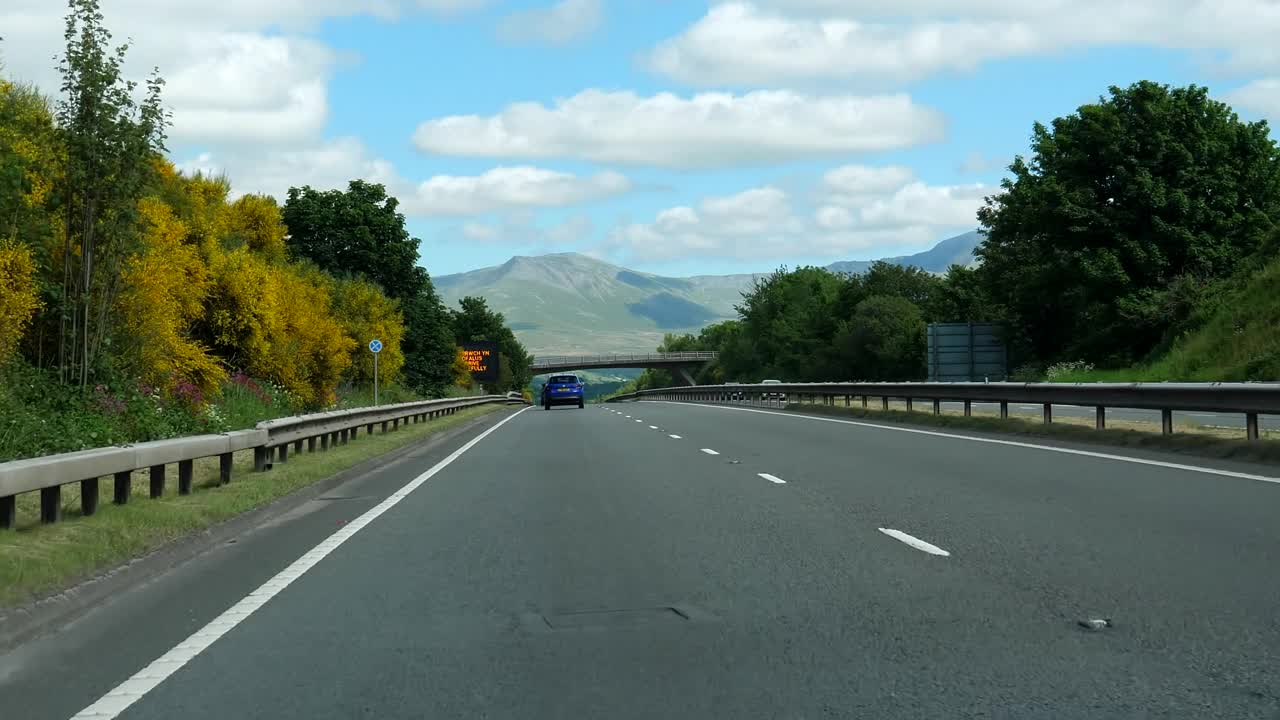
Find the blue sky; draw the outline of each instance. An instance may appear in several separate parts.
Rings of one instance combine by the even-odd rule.
[[[1271,0],[1148,0],[1021,3],[1015,0],[753,0],[277,0],[103,0],[103,10],[117,37],[134,36],[130,68],[161,67],[175,121],[170,153],[183,169],[226,172],[236,191],[282,195],[289,186],[339,187],[355,176],[382,182],[400,199],[428,269],[436,276],[503,262],[513,255],[576,250],[634,268],[675,275],[733,272],[910,253],[976,226],[973,215],[1015,154],[1025,152],[1032,123],[1066,114],[1115,85],[1147,79],[1173,84],[1204,83],[1250,120],[1280,115],[1279,6]],[[57,89],[46,60],[60,45],[60,3],[14,0],[16,7],[0,10],[6,71]]]

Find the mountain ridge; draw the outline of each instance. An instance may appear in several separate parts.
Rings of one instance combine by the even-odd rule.
[[[502,312],[515,333],[533,354],[567,354],[653,351],[667,332],[694,332],[711,323],[736,317],[735,306],[755,279],[767,277],[771,272],[670,277],[625,268],[575,251],[514,257],[499,265],[434,278],[435,288],[451,308],[465,295],[485,297],[492,309]],[[973,250],[981,239],[977,230],[944,240],[922,253],[884,259],[897,264],[916,266],[931,272],[941,272],[954,262],[970,265],[974,263]],[[833,262],[825,268],[835,272],[864,272],[876,260]]]

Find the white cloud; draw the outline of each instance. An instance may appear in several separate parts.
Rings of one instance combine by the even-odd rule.
[[[461,232],[466,239],[478,241],[492,241],[500,237],[500,229],[494,226],[476,222],[467,222],[462,225]]]
[[[419,184],[411,199],[406,199],[406,204],[417,214],[428,216],[451,215],[471,215],[519,207],[554,207],[580,204],[627,192],[633,187],[627,177],[614,172],[604,172],[585,177],[528,166],[495,168],[479,176],[436,176]]]
[[[415,217],[468,216],[577,205],[628,192],[633,186],[626,177],[615,172],[603,172],[585,177],[533,167],[499,167],[478,176],[434,176],[416,185],[401,176],[390,162],[372,155],[359,138],[343,137],[306,147],[228,153],[221,156],[206,152],[176,164],[181,171],[226,174],[233,182],[233,196],[249,193],[269,194],[282,200],[289,187],[309,185],[318,189],[345,189],[352,178],[385,184],[388,193],[400,199],[402,213]],[[483,225],[474,222],[463,225],[462,234],[480,239]]]
[[[323,19],[364,15],[390,20],[410,11],[452,13],[484,6],[486,0],[132,0],[104,3],[104,22],[118,43],[132,38],[124,70],[130,78],[141,79],[157,66],[166,82],[162,97],[173,112],[173,140],[198,144],[313,143],[324,125],[328,111],[328,87],[338,56],[331,48],[297,33],[314,30]],[[63,31],[66,3],[49,0],[6,0],[0,4],[0,27],[5,43],[0,44],[5,74],[36,84],[51,95],[58,95],[60,83],[53,56],[64,51]]]
[[[498,27],[498,35],[507,41],[541,43],[553,45],[563,45],[590,34],[601,25],[603,14],[600,0],[561,0],[551,6],[536,8],[515,12],[503,18]]]
[[[659,262],[696,257],[733,258],[782,261],[797,257],[848,258],[849,254],[874,249],[886,253],[935,241],[945,233],[975,227],[976,212],[989,188],[982,185],[932,186],[914,179],[902,168],[849,166],[833,170],[820,181],[817,197],[827,199],[810,213],[797,212],[793,198],[776,187],[767,186],[724,197],[705,198],[695,207],[677,206],[658,212],[652,222],[618,225],[596,252],[621,262]]]
[[[684,32],[659,44],[646,58],[651,69],[694,84],[755,84],[832,78],[871,84],[907,81],[942,71],[965,71],[993,59],[1048,53],[1075,47],[1134,45],[1223,52],[1225,69],[1243,70],[1267,67],[1280,60],[1280,48],[1273,40],[1280,31],[1280,4],[1272,0],[1048,0],[1041,2],[989,0],[958,5],[948,0],[902,0],[889,5],[873,0],[759,0],[755,3],[738,1],[718,3]]]
[[[1280,122],[1280,78],[1274,77],[1259,79],[1226,93],[1223,100],[1229,104],[1261,114],[1274,122]]]
[[[425,152],[454,156],[535,158],[568,157],[603,162],[679,168],[703,168],[773,163],[807,157],[888,150],[938,140],[944,135],[944,121],[939,112],[917,105],[906,95],[854,96],[810,96],[788,91],[756,91],[745,94],[705,93],[686,98],[664,93],[644,98],[631,92],[608,92],[592,89],[556,102],[551,108],[535,102],[515,103],[494,116],[450,116],[421,123],[413,137],[417,146]]]
[[[327,93],[329,76],[336,57],[328,48],[308,40],[261,36],[250,32],[192,36],[177,70],[167,75],[163,97],[174,109],[173,138],[180,141],[209,142],[275,143],[310,140],[322,131],[328,112]]]
[[[199,170],[206,173],[225,174],[231,180],[233,197],[251,193],[269,194],[282,201],[289,187],[308,185],[318,189],[346,188],[350,179],[362,179],[386,185],[391,194],[399,196],[396,191],[406,186],[390,162],[371,155],[358,138],[340,137],[307,147],[278,149],[232,149],[224,153],[203,152],[194,158],[175,163],[179,169],[188,172]]]
[[[957,171],[966,174],[980,174],[995,170],[1005,170],[1012,161],[1012,157],[1002,156],[989,156],[977,151],[972,151],[958,164]]]
[[[877,199],[854,209],[855,225],[864,228],[887,228],[904,227],[919,223],[947,227],[976,225],[976,210],[983,205],[983,197],[990,192],[992,188],[982,184],[947,186],[930,186],[917,180],[899,189],[889,196]]]
[[[815,220],[818,226],[826,230],[842,230],[851,227],[854,223],[853,215],[847,208],[836,206],[827,205],[819,208],[815,215]]]
[[[829,171],[823,175],[823,189],[832,197],[858,198],[863,196],[891,191],[904,185],[914,177],[914,173],[910,168],[903,166],[882,166],[846,165]]]
[[[473,221],[463,223],[456,231],[463,239],[475,242],[516,245],[528,248],[539,248],[544,251],[556,251],[574,247],[591,235],[594,228],[590,218],[584,215],[573,215],[560,222],[545,226],[537,224],[532,216],[526,213],[515,212],[506,214],[496,221],[481,222]]]

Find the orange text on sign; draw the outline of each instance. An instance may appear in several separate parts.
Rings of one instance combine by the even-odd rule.
[[[463,350],[462,353],[469,367],[472,372],[487,372],[488,358],[492,355],[490,350]]]

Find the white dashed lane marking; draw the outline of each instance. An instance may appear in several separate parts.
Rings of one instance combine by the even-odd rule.
[[[934,555],[946,557],[951,555],[948,551],[901,531],[894,529],[878,528],[881,532],[902,542],[918,550]]]

